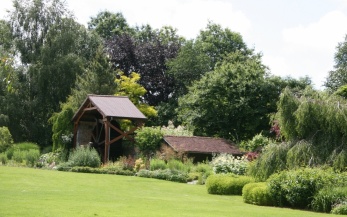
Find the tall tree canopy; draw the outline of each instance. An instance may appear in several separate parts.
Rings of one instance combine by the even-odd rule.
[[[108,39],[116,35],[120,35],[127,32],[131,32],[132,31],[122,13],[113,13],[108,11],[105,11],[98,13],[96,17],[92,17],[90,21],[89,23],[88,21],[88,29],[93,30],[94,30],[104,39]]]
[[[330,92],[334,92],[340,87],[347,84],[347,36],[346,36],[344,41],[338,44],[334,59],[335,59],[335,63],[334,70],[330,71],[327,78],[325,83],[324,86],[327,87]]]
[[[170,27],[164,27],[159,30],[152,30],[150,26],[144,26],[137,29],[135,34],[126,33],[114,36],[114,37],[107,41],[106,46],[114,67],[124,72],[127,77],[133,72],[137,72],[141,77],[139,84],[147,90],[147,92],[144,97],[144,101],[149,104],[155,106],[168,100],[173,92],[174,82],[172,76],[168,75],[166,62],[171,59],[176,57],[178,51],[181,44],[181,38],[176,35],[176,31]]]

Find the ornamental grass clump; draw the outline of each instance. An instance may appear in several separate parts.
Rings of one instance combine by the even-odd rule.
[[[248,165],[248,161],[244,156],[240,157],[235,157],[232,155],[223,153],[213,157],[211,163],[214,173],[218,174],[221,173],[225,174],[230,173],[232,173],[238,175],[244,175],[246,172]]]
[[[80,167],[94,167],[92,168],[100,167],[101,163],[101,161],[100,157],[98,153],[95,149],[86,147],[77,147],[70,155],[67,164],[71,167],[79,166]]]

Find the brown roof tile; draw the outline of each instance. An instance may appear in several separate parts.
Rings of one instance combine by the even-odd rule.
[[[240,155],[243,153],[233,144],[232,144],[226,140],[221,138],[199,137],[193,136],[195,137],[175,136],[164,136],[164,139],[168,145],[169,145],[176,151],[181,151],[189,153],[226,153],[236,155]]]

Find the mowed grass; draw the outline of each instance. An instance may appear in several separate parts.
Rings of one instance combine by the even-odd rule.
[[[179,217],[191,216],[202,217],[206,216],[221,217],[225,216],[232,217],[289,217],[302,216],[309,217],[330,216],[334,215],[280,208],[255,206],[243,203],[241,196],[230,196],[208,195],[205,186],[183,184],[146,178],[96,174],[89,174],[22,168],[0,166],[0,217],[14,216],[39,217],[43,216],[52,217],[59,216],[63,217],[90,216],[159,216],[168,217],[172,216]]]

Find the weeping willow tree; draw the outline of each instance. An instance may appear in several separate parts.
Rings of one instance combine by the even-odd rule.
[[[334,165],[336,169],[345,170],[347,166],[347,162],[344,160],[347,149],[347,143],[346,139],[347,133],[347,103],[346,99],[336,94],[330,95],[326,93],[316,91],[311,88],[307,88],[304,92],[299,94],[294,92],[287,88],[282,92],[278,105],[278,111],[276,115],[281,129],[281,133],[287,141],[299,141],[289,151],[287,155],[287,164],[292,168],[298,166],[316,165],[327,164]]]

